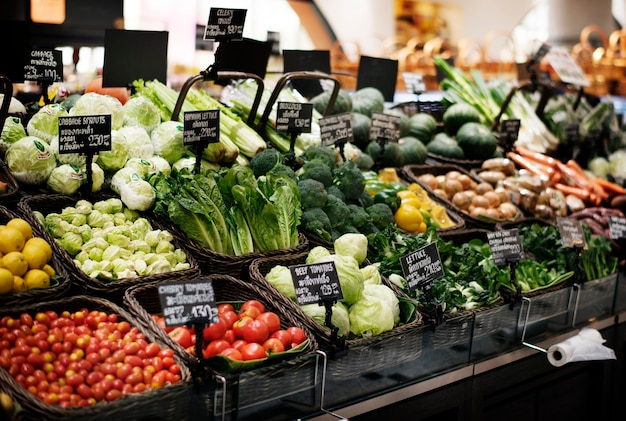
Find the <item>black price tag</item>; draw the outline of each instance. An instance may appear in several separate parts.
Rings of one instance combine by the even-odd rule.
[[[294,285],[298,304],[304,305],[323,302],[324,301],[338,301],[344,298],[335,265],[333,261],[310,264],[294,265],[289,267]]]
[[[626,218],[610,215],[612,216],[608,216],[609,234],[610,238],[616,240],[622,239],[626,239]]]
[[[112,116],[108,114],[96,115],[64,116],[58,118],[59,150],[59,154],[76,153],[82,153],[102,151],[107,151],[111,150],[111,124]]]
[[[494,259],[494,263],[498,266],[519,261],[523,259],[523,248],[520,239],[518,229],[513,229],[509,230],[504,230],[487,233],[488,242]]]
[[[247,9],[211,8],[207,25],[205,31],[204,38],[205,40],[212,39],[218,40],[243,38],[243,30]]]
[[[353,137],[351,119],[351,114],[348,112],[325,117],[324,117],[319,120],[321,135],[321,142],[323,146],[337,145],[352,141]]]
[[[507,141],[511,143],[515,142],[518,138],[521,120],[517,119],[508,119],[503,121],[502,120],[501,129],[502,134]]]
[[[423,79],[423,75],[417,73],[407,72],[403,72],[402,75],[407,91],[411,92],[415,94],[421,94],[426,92],[426,87],[425,83]]]
[[[539,48],[536,53],[532,56],[531,60],[536,62],[540,61],[543,57],[545,57],[550,50],[551,46],[546,43],[543,43]]]
[[[395,94],[398,75],[398,60],[365,56],[361,56],[359,62],[357,76],[357,90],[366,87],[373,87],[378,89],[383,95],[386,102],[393,102]]]
[[[309,103],[285,102],[277,102],[277,108],[276,129],[278,132],[289,133],[310,133],[313,109],[313,104]]]
[[[579,126],[578,124],[567,124],[565,127],[565,142],[568,143],[578,143],[580,139]]]
[[[566,247],[581,247],[586,248],[586,244],[582,225],[580,221],[569,218],[557,217],[556,221],[560,232],[562,245]]]
[[[396,142],[400,136],[400,130],[401,118],[398,116],[387,114],[380,112],[373,112],[372,116],[370,132],[370,140],[374,140],[385,139],[391,142]]]
[[[413,291],[419,288],[423,288],[444,275],[443,267],[436,243],[431,243],[414,252],[400,258],[404,278],[406,279],[409,290]]]
[[[24,66],[24,80],[37,81],[46,80],[52,82],[61,82],[63,79],[63,71],[62,52],[59,50],[32,50],[29,55],[27,62]]]
[[[183,141],[184,145],[193,145],[203,143],[207,144],[219,142],[220,118],[220,111],[218,109],[214,110],[190,111],[184,113],[184,124]]]
[[[174,282],[163,284],[158,286],[158,293],[166,327],[182,326],[195,319],[206,319],[207,323],[218,322],[217,308],[215,304],[214,290],[210,280],[197,279],[188,281]]]

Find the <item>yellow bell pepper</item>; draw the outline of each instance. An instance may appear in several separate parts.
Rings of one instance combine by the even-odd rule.
[[[396,211],[394,215],[394,220],[398,227],[406,231],[414,233],[419,232],[421,224],[423,224],[423,217],[419,209],[414,206],[410,204],[405,203],[401,203],[400,207]]]

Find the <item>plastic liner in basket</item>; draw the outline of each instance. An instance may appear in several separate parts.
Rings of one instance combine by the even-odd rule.
[[[71,255],[63,249],[50,233],[46,229],[34,213],[39,212],[45,216],[50,213],[59,213],[66,207],[75,205],[79,198],[60,194],[39,194],[41,195],[25,196],[19,201],[18,207],[31,224],[41,230],[43,235],[53,247],[53,251],[57,254],[69,273],[71,273],[76,284],[83,293],[110,299],[116,302],[121,302],[125,290],[129,287],[138,283],[155,282],[170,279],[190,278],[200,274],[200,268],[192,253],[188,251],[182,241],[174,236],[172,243],[175,248],[183,250],[189,265],[188,269],[160,273],[136,277],[130,277],[117,280],[109,280],[92,277],[80,269],[75,263]],[[169,226],[150,212],[141,212],[140,216],[148,220],[153,229],[169,230]],[[97,194],[85,198],[92,203],[114,197],[113,195]]]
[[[476,183],[483,182],[469,171],[457,165],[449,164],[439,164],[437,165],[407,165],[402,168],[403,177],[419,184],[424,188],[432,195],[436,195],[433,190],[419,179],[420,175],[431,174],[435,176],[444,175],[451,171],[457,171],[462,174],[469,176]],[[474,217],[463,211],[446,198],[440,197],[441,201],[446,204],[446,206],[454,211],[465,219],[467,228],[477,228],[494,229],[496,224],[505,220],[482,217]],[[519,209],[514,219],[520,219],[523,215]]]
[[[59,255],[53,250],[52,257],[48,264],[55,270],[56,275],[51,278],[50,288],[40,289],[30,289],[18,292],[9,292],[8,294],[0,295],[0,306],[5,307],[16,305],[21,305],[59,298],[68,295],[72,285],[70,276],[62,262]],[[28,220],[20,214],[12,211],[5,207],[0,205],[0,225],[3,225],[11,219],[17,217]],[[45,238],[40,227],[31,225],[33,230],[33,236]]]
[[[340,379],[352,378],[355,373],[363,374],[379,370],[417,359],[423,351],[422,332],[424,325],[420,313],[415,311],[409,321],[396,327],[390,331],[368,338],[349,338],[344,341],[348,352],[343,355],[331,361],[328,369],[333,378]],[[308,252],[298,254],[260,258],[253,261],[250,267],[250,277],[251,281],[279,297],[281,304],[305,324],[313,333],[317,339],[321,349],[335,351],[339,345],[333,340],[330,330],[321,325],[301,309],[299,305],[280,292],[266,280],[265,275],[276,265],[290,266],[304,263]],[[392,288],[394,292],[398,293],[396,288]],[[404,294],[400,298],[408,298]]]
[[[23,387],[5,370],[0,367],[0,390],[5,391],[18,403],[22,410],[18,415],[23,419],[52,420],[103,420],[107,419],[124,420],[159,419],[163,420],[178,419],[193,415],[197,409],[193,401],[194,389],[189,369],[178,356],[173,355],[180,369],[181,380],[174,383],[166,383],[160,388],[149,388],[142,392],[126,394],[111,402],[103,401],[87,407],[75,407],[69,408],[48,404]],[[58,315],[64,311],[75,312],[83,309],[100,311],[118,315],[118,321],[128,321],[132,327],[136,327],[145,337],[148,342],[156,342],[163,349],[167,347],[159,337],[138,323],[130,313],[108,300],[86,296],[74,296],[51,301],[12,307],[3,309],[3,315],[19,318],[21,314],[28,313],[34,316],[38,312],[55,311]]]

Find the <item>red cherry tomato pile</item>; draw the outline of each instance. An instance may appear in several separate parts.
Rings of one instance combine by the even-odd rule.
[[[217,305],[219,321],[212,323],[202,331],[203,347],[203,357],[208,358],[219,354],[238,361],[246,361],[266,358],[271,354],[283,352],[296,347],[307,339],[305,333],[301,327],[293,326],[281,330],[281,319],[275,312],[267,311],[262,303],[256,300],[248,300],[242,304],[237,312],[232,304],[225,303]],[[195,354],[195,345],[197,334],[193,328],[182,326],[172,328],[165,326],[163,317],[156,315],[151,315],[157,324],[167,332],[169,336],[190,353]]]
[[[167,383],[175,383],[181,380],[180,369],[173,357],[174,352],[146,339],[145,335],[126,321],[118,321],[117,314],[85,309],[73,312],[65,311],[59,314],[54,311],[38,312],[33,316],[24,312],[18,319],[7,316],[0,318],[0,365],[23,387],[46,403],[66,407],[86,407],[101,401],[113,401],[128,393],[137,393],[152,388],[161,388]]]

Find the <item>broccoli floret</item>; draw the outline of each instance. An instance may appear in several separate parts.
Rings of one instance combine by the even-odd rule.
[[[255,155],[250,161],[250,166],[256,178],[264,175],[278,164],[282,162],[282,155],[277,149],[267,148]]]
[[[330,221],[328,215],[320,208],[311,208],[303,211],[301,218],[301,224],[305,230],[319,235],[323,238],[327,240],[331,239],[330,231],[331,227]]]
[[[369,214],[372,219],[373,224],[380,230],[382,230],[388,226],[394,224],[394,218],[393,213],[390,207],[383,203],[375,203],[366,209],[367,213]]]
[[[372,223],[372,219],[370,215],[366,212],[364,208],[358,205],[354,204],[349,204],[348,206],[350,213],[348,220],[348,224],[349,224],[357,228],[367,225]]]
[[[331,227],[335,228],[345,226],[350,214],[350,210],[345,202],[335,196],[331,195],[327,195],[327,201],[326,206],[323,207],[331,222]]]
[[[299,180],[309,179],[313,179],[321,182],[326,187],[332,186],[333,181],[333,177],[332,170],[323,160],[319,159],[315,159],[310,161],[305,162],[303,166],[299,172],[298,170]]]
[[[331,169],[335,169],[335,155],[334,148],[326,146],[318,145],[312,145],[305,149],[304,154],[304,159],[307,161],[311,161],[315,159],[320,159],[328,165]]]
[[[366,209],[367,208],[374,204],[374,200],[373,197],[368,191],[364,190],[360,197],[359,196],[358,202],[361,206],[362,207]]]
[[[359,199],[365,188],[365,177],[353,161],[345,161],[338,166],[334,174],[334,182],[345,195],[346,201],[351,202]]]
[[[317,180],[309,179],[298,181],[298,188],[300,192],[302,209],[317,208],[324,208],[327,204],[328,196],[323,184]]]
[[[345,202],[345,196],[338,186],[334,185],[328,186],[326,190],[329,195],[331,194],[335,196]]]
[[[268,174],[277,174],[275,175],[282,174],[287,175],[287,176],[296,181],[297,181],[297,177],[295,171],[290,167],[282,163],[277,163],[272,169],[268,171]]]
[[[375,234],[381,231],[372,223],[374,222],[370,222],[370,223],[365,225],[361,227],[359,227],[359,231],[363,234],[367,236]]]

